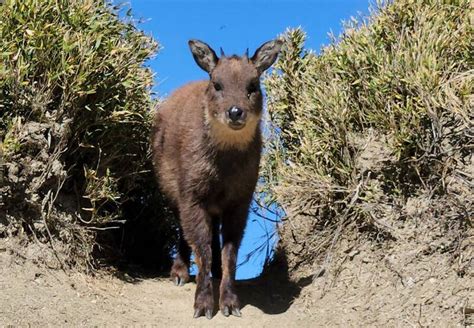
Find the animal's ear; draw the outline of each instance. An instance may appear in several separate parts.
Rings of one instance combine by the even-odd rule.
[[[251,60],[254,64],[260,74],[271,66],[275,61],[278,55],[283,44],[283,40],[273,40],[265,43],[258,48],[255,53],[252,57]]]
[[[203,42],[198,40],[189,40],[188,44],[195,60],[198,65],[204,70],[209,73],[211,72],[213,68],[217,65],[218,58],[214,50],[210,46]]]

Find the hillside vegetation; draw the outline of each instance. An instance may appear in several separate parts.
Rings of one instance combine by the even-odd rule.
[[[164,265],[169,261],[172,223],[167,221],[160,196],[156,194],[156,186],[149,158],[150,115],[152,106],[151,92],[152,72],[144,65],[157,51],[157,43],[137,29],[131,16],[127,13],[119,17],[119,9],[105,1],[7,0],[0,8],[0,148],[2,161],[0,221],[0,236],[21,235],[59,249],[57,254],[64,254],[63,264],[92,268],[99,258],[117,258],[120,250],[134,256],[134,249],[153,249],[153,254],[136,251],[143,256],[152,255],[151,262]]]
[[[381,318],[384,311],[406,318],[411,323],[415,322],[419,307],[430,297],[433,317],[420,315],[422,323],[435,324],[438,316],[443,320],[459,320],[472,287],[467,289],[456,305],[445,305],[448,295],[461,286],[474,286],[474,235],[473,230],[474,204],[474,104],[473,91],[474,85],[472,12],[469,1],[425,1],[399,0],[374,9],[370,17],[359,21],[354,19],[345,24],[344,32],[319,54],[304,48],[305,34],[301,29],[288,30],[284,35],[286,45],[273,73],[265,81],[268,98],[268,109],[273,133],[267,147],[263,172],[266,183],[265,190],[286,212],[280,235],[279,250],[281,261],[285,261],[294,277],[311,276],[317,289],[308,298],[308,304],[314,304],[333,287],[341,291],[335,299],[351,299],[348,289],[362,288],[353,296],[381,310],[365,323],[386,322],[392,317]],[[431,278],[439,280],[440,295],[424,295],[425,282]],[[375,296],[362,296],[360,291],[382,295],[376,300]],[[437,310],[436,306],[450,309],[449,315]],[[356,284],[354,277],[361,278]]]
[[[318,53],[304,47],[306,35],[302,29],[290,29],[282,36],[286,41],[275,70],[265,78],[268,106],[268,137],[261,167],[262,182],[260,195],[269,209],[281,208],[284,212],[276,257],[263,276],[257,280],[240,282],[250,325],[274,325],[274,321],[302,326],[466,326],[474,323],[474,103],[473,16],[470,0],[397,0],[378,5],[368,18],[352,20],[344,25],[344,32]],[[6,297],[0,307],[0,318],[20,324],[71,324],[124,323],[177,322],[192,326],[177,309],[190,308],[192,283],[175,293],[169,281],[137,278],[116,271],[121,280],[101,275],[89,280],[80,272],[76,278],[49,270],[53,267],[94,269],[105,263],[121,264],[124,259],[151,265],[159,272],[169,265],[177,228],[157,190],[150,158],[151,110],[154,104],[151,93],[152,73],[145,63],[157,52],[157,43],[138,29],[130,14],[103,0],[0,0],[0,279],[0,286]]]

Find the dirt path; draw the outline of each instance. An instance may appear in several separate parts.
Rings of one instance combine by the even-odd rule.
[[[211,321],[204,318],[192,319],[192,308],[195,283],[191,282],[182,287],[176,287],[166,278],[149,277],[145,278],[133,278],[126,274],[121,277],[105,274],[100,277],[92,277],[79,273],[67,274],[60,270],[53,270],[34,263],[23,255],[12,253],[11,249],[3,245],[0,241],[0,326],[12,325],[17,326],[105,326],[170,326],[193,327],[206,326],[249,327],[307,327],[314,326],[313,322],[294,306],[290,306],[292,299],[291,291],[285,286],[286,295],[282,295],[282,289],[260,281],[239,281],[239,291],[243,305],[241,318],[232,317],[226,318],[218,312]]]
[[[282,279],[257,279],[238,282],[238,291],[243,305],[241,318],[229,317],[216,313],[212,320],[192,318],[192,308],[195,283],[191,282],[182,287],[176,287],[167,278],[131,275],[123,273],[116,275],[104,273],[94,277],[76,272],[70,273],[48,268],[56,262],[48,247],[32,243],[25,245],[13,244],[0,238],[0,327],[9,325],[41,327],[46,326],[87,327],[98,326],[217,327],[423,327],[474,327],[474,278],[469,267],[462,278],[450,267],[449,257],[437,253],[425,258],[418,258],[418,250],[397,248],[396,254],[387,254],[361,249],[351,255],[352,260],[342,260],[337,280],[323,279],[301,278],[297,283]]]

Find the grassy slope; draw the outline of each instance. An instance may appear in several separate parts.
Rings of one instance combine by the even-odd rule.
[[[472,41],[474,36],[470,19],[469,1],[417,1],[399,0],[376,10],[366,22],[351,22],[346,24],[344,33],[318,55],[304,48],[304,32],[298,29],[289,31],[284,35],[286,46],[277,64],[277,70],[265,80],[269,101],[268,109],[275,133],[269,141],[263,171],[267,184],[267,192],[285,209],[286,215],[280,235],[280,254],[295,277],[308,276],[332,278],[329,284],[316,283],[321,288],[317,294],[322,297],[330,286],[338,286],[342,292],[348,289],[336,281],[343,270],[354,273],[364,265],[383,279],[392,279],[396,271],[401,277],[401,289],[380,288],[381,295],[403,299],[407,305],[416,302],[416,294],[399,294],[409,283],[405,279],[427,280],[421,273],[428,268],[415,266],[412,261],[430,261],[440,266],[435,278],[449,283],[440,295],[451,292],[454,285],[464,285],[473,279],[472,219],[474,215],[473,102],[473,78]],[[402,304],[391,304],[393,315],[404,313],[411,319],[417,314],[402,311]],[[373,286],[365,276],[356,285],[369,291]],[[367,303],[387,309],[389,302],[379,304],[370,297],[365,298]],[[311,304],[318,303],[318,297],[313,294]],[[422,284],[416,291],[422,294]]]
[[[0,224],[0,235],[25,232],[34,235],[42,242],[62,241],[68,255],[64,261],[70,264],[89,265],[95,262],[91,255],[96,251],[114,253],[128,245],[146,244],[142,248],[154,249],[156,263],[165,263],[169,256],[169,242],[172,238],[169,223],[156,218],[164,215],[162,203],[155,191],[156,186],[149,158],[149,138],[151,126],[151,93],[152,73],[144,64],[157,51],[157,43],[137,29],[132,17],[125,15],[119,18],[117,9],[106,2],[97,0],[79,1],[24,1],[8,0],[0,8],[0,136],[4,174],[2,183],[1,216],[7,219]],[[98,236],[98,231],[125,226],[127,230],[117,235],[120,244],[115,244],[107,233]],[[145,230],[156,235],[160,232],[163,238],[154,245],[149,235],[134,236]],[[131,224],[141,218],[156,221],[145,228]]]

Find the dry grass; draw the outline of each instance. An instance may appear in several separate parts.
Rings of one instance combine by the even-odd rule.
[[[473,171],[474,160],[472,155],[474,135],[472,42],[474,38],[470,17],[469,1],[417,1],[399,0],[377,8],[366,21],[353,20],[345,25],[345,31],[318,55],[304,48],[305,33],[300,29],[290,30],[284,34],[286,45],[273,73],[265,81],[269,99],[268,110],[275,129],[268,144],[263,171],[266,182],[266,193],[282,206],[286,213],[280,244],[292,270],[302,265],[311,267],[315,275],[323,274],[332,262],[335,251],[341,248],[341,238],[353,242],[368,239],[381,245],[402,238],[394,229],[401,224],[427,220],[433,228],[440,227],[449,237],[450,252],[457,257],[456,246],[472,234],[472,219],[474,214]],[[470,267],[469,259],[463,258],[458,273],[463,276]]]
[[[171,223],[167,221],[160,196],[156,194],[156,186],[150,163],[149,146],[152,100],[151,96],[152,72],[144,65],[156,52],[158,45],[154,40],[137,29],[135,22],[129,14],[119,15],[119,9],[103,1],[7,0],[0,8],[0,134],[3,169],[1,189],[2,197],[0,235],[26,232],[42,243],[61,240],[65,248],[67,264],[90,268],[97,262],[92,253],[110,256],[146,237],[136,238],[132,230],[123,230],[124,226],[134,227],[133,222],[155,219],[154,232],[161,232],[163,237],[154,245],[160,264],[167,263],[172,239]],[[122,231],[114,236],[97,233],[114,229]]]

